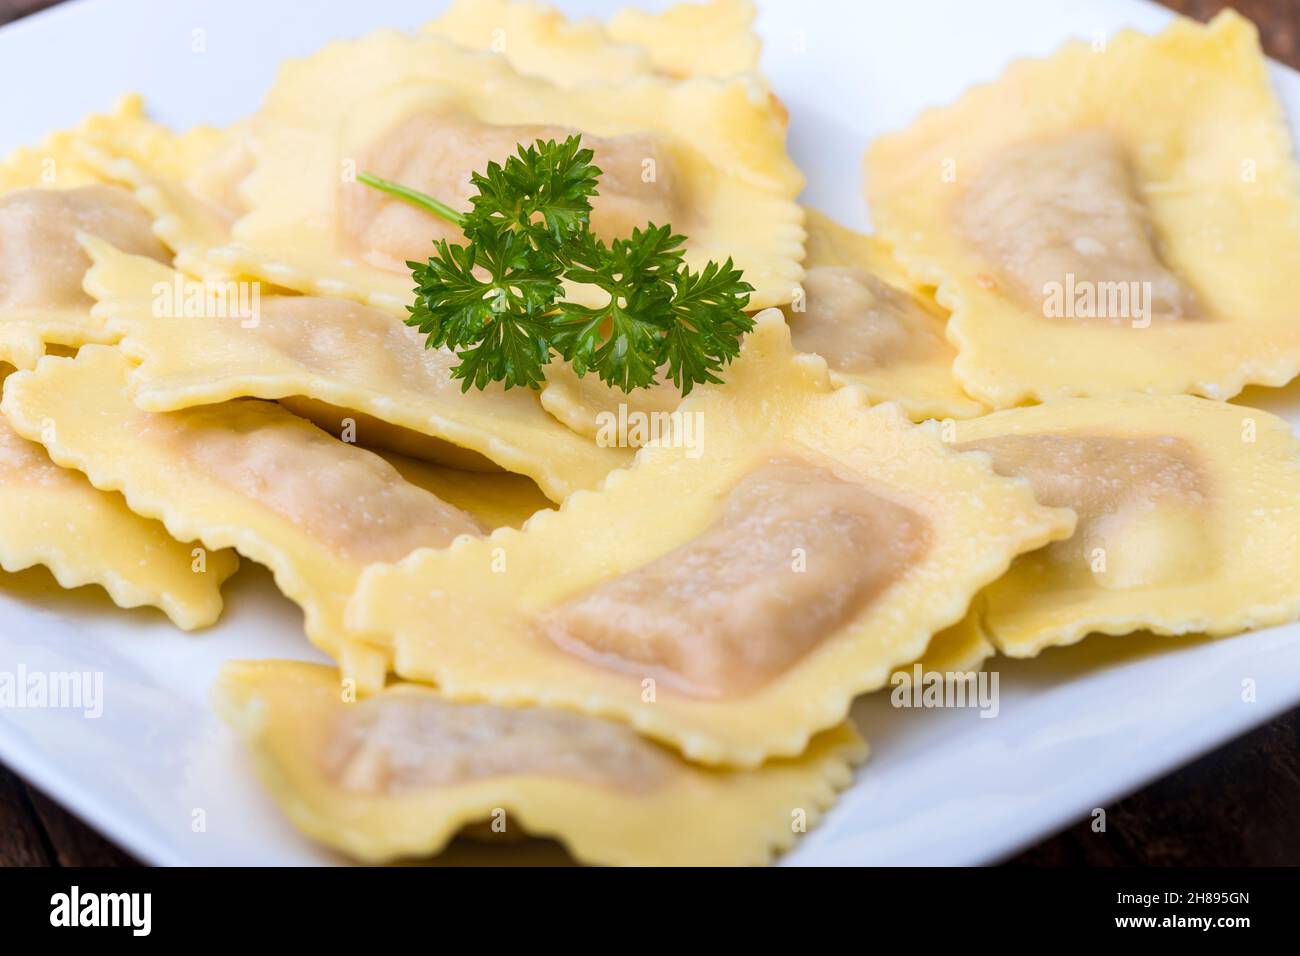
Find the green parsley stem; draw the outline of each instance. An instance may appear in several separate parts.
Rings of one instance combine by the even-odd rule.
[[[357,177],[360,182],[390,194],[422,208],[458,226],[464,226],[465,216],[433,197],[398,183],[383,179],[367,172],[360,172]]]

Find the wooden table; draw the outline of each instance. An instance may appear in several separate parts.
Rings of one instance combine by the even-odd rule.
[[[1300,822],[1294,809],[1300,805],[1300,710],[1296,710],[1108,808],[1107,834],[1095,834],[1084,821],[1012,859],[1014,865],[1275,865],[1300,863]],[[0,765],[0,865],[118,866],[135,864],[130,857]],[[1233,5],[1259,25],[1268,54],[1300,69],[1300,0],[1239,0]],[[54,4],[57,0],[0,0],[0,24]],[[1167,5],[1204,21],[1226,5],[1218,0],[1165,0]]]

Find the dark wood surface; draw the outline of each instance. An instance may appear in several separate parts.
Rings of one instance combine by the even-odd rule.
[[[1097,835],[1084,821],[1010,860],[1013,865],[1300,865],[1300,719],[1299,709],[1230,744],[1108,808],[1107,833]],[[133,866],[134,860],[0,765],[0,866]],[[1233,5],[1259,25],[1268,54],[1300,69],[1300,0],[1239,0]],[[0,0],[0,24],[52,5],[59,0]],[[1166,5],[1204,21],[1225,5],[1217,0],[1166,0]]]

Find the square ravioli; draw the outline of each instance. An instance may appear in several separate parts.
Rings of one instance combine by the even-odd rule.
[[[413,297],[409,261],[427,259],[435,239],[461,240],[455,226],[356,181],[363,170],[434,195],[456,208],[468,205],[469,173],[513,154],[518,143],[580,132],[604,172],[592,219],[595,231],[607,240],[653,221],[689,236],[685,259],[694,268],[731,257],[756,290],[750,301],[756,308],[786,301],[799,278],[803,244],[802,214],[795,200],[804,179],[785,152],[785,125],[772,110],[765,88],[754,78],[676,80],[649,76],[622,84],[586,84],[571,90],[517,74],[500,57],[463,49],[435,36],[380,31],[357,40],[329,44],[311,57],[285,64],[250,128],[254,166],[237,188],[243,214],[229,224],[212,205],[104,139],[96,145],[104,170],[131,183],[160,221],[160,233],[187,256],[189,271],[246,274],[304,293],[349,297],[403,315]],[[600,304],[600,292],[575,284],[567,296],[592,307]]]
[[[866,156],[867,192],[875,222],[914,279],[937,287],[937,300],[952,311],[947,334],[959,351],[953,371],[968,393],[997,408],[1038,400],[1134,391],[1230,398],[1248,384],[1283,385],[1300,371],[1300,184],[1286,121],[1272,89],[1254,26],[1229,10],[1206,27],[1181,18],[1156,37],[1124,32],[1098,46],[1073,41],[1048,59],[1015,62],[994,82],[971,89],[952,106],[927,111],[906,131],[878,138]]]
[[[459,831],[476,826],[481,839],[515,841],[522,834],[555,838],[580,862],[609,865],[750,865],[766,863],[816,822],[851,778],[851,766],[866,757],[866,747],[849,722],[818,735],[802,755],[749,770],[719,770],[693,765],[621,724],[565,710],[450,701],[428,686],[395,683],[363,701],[347,700],[332,668],[288,661],[232,662],[223,669],[213,694],[215,706],[251,749],[261,776],[291,821],[312,838],[368,863],[421,858],[440,852]]]
[[[330,430],[351,413],[357,436],[365,442],[452,464],[475,466],[461,450],[480,462],[533,478],[556,501],[579,488],[590,488],[631,457],[625,449],[598,446],[572,433],[545,412],[533,391],[495,386],[463,392],[449,372],[456,358],[445,350],[426,349],[421,335],[386,312],[345,299],[269,294],[245,295],[243,314],[234,305],[241,287],[212,278],[199,282],[143,257],[127,255],[102,242],[86,242],[95,266],[85,277],[85,287],[96,300],[94,315],[121,340],[118,347],[140,363],[129,374],[132,399],[143,410],[160,412],[223,402],[235,398],[306,399],[340,411],[329,423],[320,407],[295,408]],[[157,289],[173,290],[170,307],[160,301]]]
[[[418,547],[443,547],[459,535],[477,535],[488,530],[476,517],[402,477],[400,471],[377,455],[334,438],[274,403],[250,400],[163,413],[145,411],[131,403],[126,387],[132,363],[117,348],[86,346],[75,359],[48,356],[33,371],[14,373],[6,383],[2,408],[20,434],[44,444],[57,464],[83,471],[97,489],[121,492],[132,512],[161,521],[179,540],[197,540],[212,548],[232,548],[271,569],[280,590],[304,610],[307,637],[340,662],[344,672],[366,690],[383,686],[388,655],[350,632],[344,622],[345,605],[361,572],[370,563],[397,560]]]
[[[1024,483],[997,478],[980,458],[955,454],[940,441],[938,425],[913,426],[891,404],[868,409],[859,390],[833,388],[824,361],[795,353],[779,311],[762,313],[722,385],[702,386],[684,402],[657,442],[642,448],[631,468],[612,473],[598,492],[577,492],[556,512],[542,512],[522,527],[366,570],[349,609],[348,624],[393,653],[398,676],[435,683],[448,697],[510,703],[541,702],[619,718],[701,762],[753,766],[769,756],[797,755],[814,733],[843,720],[853,695],[882,686],[894,667],[920,658],[933,634],[961,620],[973,593],[1002,574],[1014,556],[1070,534],[1074,513],[1039,506]]]
[[[985,589],[978,604],[982,627],[999,650],[1009,656],[1032,657],[1046,647],[1074,643],[1090,633],[1123,634],[1143,629],[1163,634],[1203,633],[1221,635],[1294,621],[1300,612],[1300,446],[1286,422],[1256,409],[1192,397],[1127,395],[1109,398],[1065,400],[956,423],[955,448],[985,452],[998,473],[1027,479],[1042,503],[1075,509],[1079,520],[1074,536],[1017,559],[1008,573]]]

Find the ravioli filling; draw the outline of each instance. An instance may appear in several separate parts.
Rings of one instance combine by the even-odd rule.
[[[82,289],[83,278],[92,263],[77,241],[78,231],[100,237],[125,252],[168,262],[170,257],[164,246],[152,234],[152,219],[128,191],[115,186],[93,185],[66,190],[46,189],[22,189],[0,197],[0,309],[90,309],[95,303]]]
[[[957,447],[986,451],[999,475],[1026,477],[1043,505],[1074,508],[1080,519],[1074,536],[1017,560],[1027,565],[1066,574],[1067,579],[1118,590],[1181,583],[1210,572],[1215,551],[1205,512],[1211,503],[1205,474],[1192,447],[1182,438],[1166,436],[1132,438],[1059,434],[997,436],[964,443]]]
[[[857,613],[920,557],[928,543],[928,524],[922,515],[826,468],[791,458],[773,458],[748,473],[728,493],[717,521],[700,535],[639,569],[624,574],[537,617],[538,631],[561,649],[593,663],[634,674],[661,678],[682,692],[707,698],[748,693],[771,681]]]
[[[1114,139],[1101,131],[1088,131],[1016,144],[997,155],[957,204],[957,231],[984,257],[1018,297],[1043,311],[1044,317],[1142,325],[1151,320],[1196,317],[1195,295],[1160,259],[1152,217],[1136,190],[1130,164]]]
[[[517,153],[519,144],[531,145],[537,139],[561,141],[576,131],[557,126],[484,124],[462,116],[424,112],[408,118],[371,145],[357,167],[431,195],[459,210],[468,210],[475,191],[470,175]],[[602,170],[598,196],[592,198],[592,230],[606,241],[630,235],[633,228],[644,228],[647,223],[683,225],[673,165],[658,139],[646,133],[605,138],[583,133],[581,145],[594,151],[596,165]],[[465,242],[459,228],[432,214],[359,183],[346,184],[343,191],[343,227],[357,254],[374,267],[405,273],[408,261],[423,261],[430,254],[430,241]]]
[[[793,343],[799,351],[820,354],[833,370],[852,373],[865,373],[907,357],[920,337],[934,337],[926,325],[932,319],[914,298],[861,269],[848,267],[815,267],[808,270],[802,284],[805,296],[804,311],[787,310]]]
[[[353,792],[394,796],[509,776],[542,775],[636,792],[645,792],[667,781],[674,763],[663,751],[624,725],[566,711],[534,707],[511,708],[485,704],[451,703],[431,693],[388,693],[347,705],[340,713],[323,756],[326,774],[345,789]]]
[[[309,296],[271,296],[261,302],[258,333],[280,353],[318,374],[353,382],[366,382],[378,387],[400,385],[424,393],[461,391],[449,372],[456,358],[445,350],[424,348],[423,335],[385,312],[347,300]]]
[[[209,426],[176,432],[188,458],[222,483],[260,504],[346,556],[365,563],[398,560],[419,547],[444,547],[461,534],[479,535],[483,530],[471,516],[424,490],[405,481],[395,469],[380,457],[342,443],[314,429],[238,427],[220,424],[220,417],[199,413],[208,419]]]

